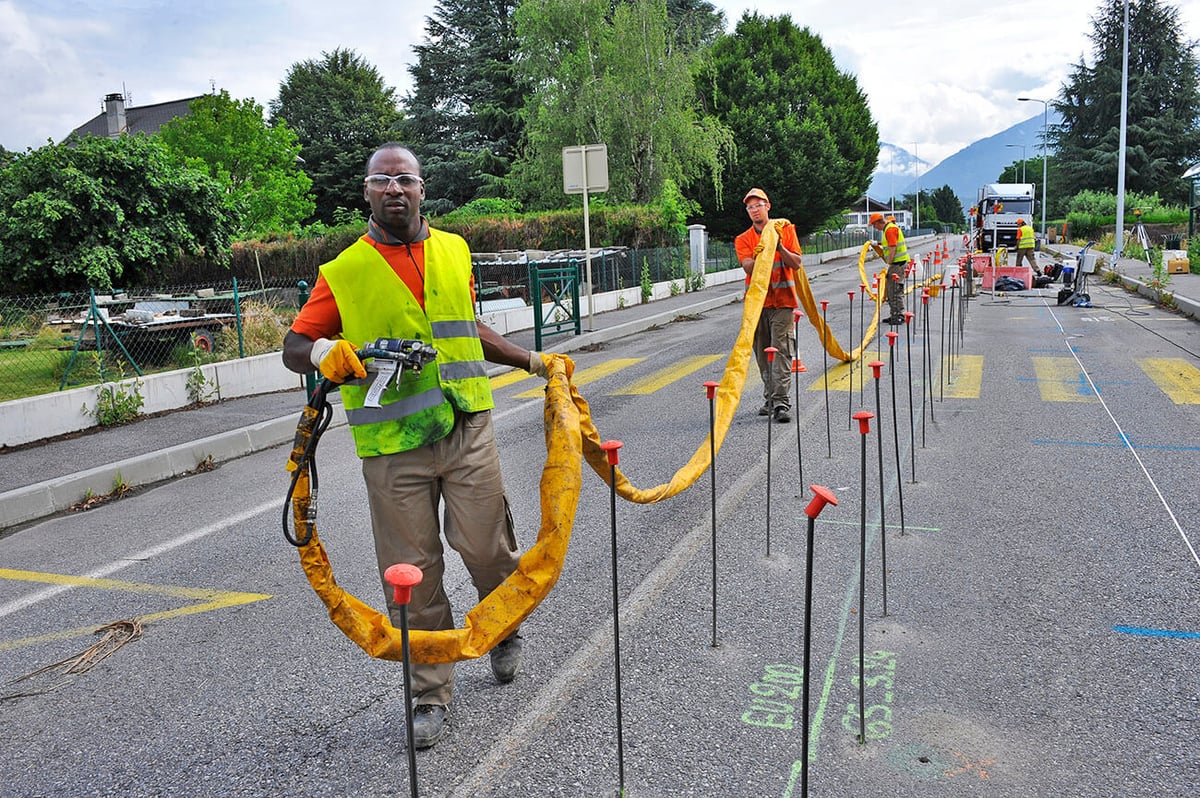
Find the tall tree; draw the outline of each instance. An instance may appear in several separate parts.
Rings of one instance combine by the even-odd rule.
[[[1153,0],[1129,0],[1129,50],[1126,167],[1126,190],[1150,194],[1156,192],[1165,199],[1180,203],[1187,198],[1187,185],[1180,177],[1200,151],[1200,75],[1194,42],[1185,41],[1181,35],[1178,9]],[[1092,19],[1093,64],[1082,61],[1074,67],[1054,106],[1064,118],[1061,126],[1048,132],[1050,141],[1056,147],[1061,175],[1057,191],[1067,197],[1085,189],[1115,191],[1118,173],[1119,131],[1125,0],[1106,0]]]
[[[176,260],[180,252],[200,253],[219,260],[228,254],[234,224],[226,212],[219,185],[210,178],[177,162],[157,137],[138,135],[114,137],[86,137],[27,151],[0,170],[0,282],[19,290],[42,292],[91,288],[108,291],[114,284],[137,285]]]
[[[394,88],[385,85],[377,69],[352,50],[339,48],[323,54],[321,59],[298,62],[292,65],[280,87],[279,96],[270,103],[271,123],[284,119],[300,140],[304,170],[312,181],[315,200],[315,218],[331,223],[339,207],[354,208],[361,204],[363,169],[372,151],[382,143],[399,138],[402,116],[397,107]]]
[[[943,186],[933,190],[930,195],[930,202],[936,214],[936,218],[942,222],[960,227],[964,224],[965,216],[962,204],[948,184],[944,184]]]
[[[618,202],[647,202],[658,197],[668,180],[685,187],[719,176],[732,151],[732,138],[722,126],[699,116],[691,80],[692,56],[671,43],[664,0],[628,0],[619,4],[606,0],[524,0],[516,11],[523,73],[534,89],[526,108],[526,143],[511,185],[541,207],[563,206],[561,149],[569,145],[606,143],[609,157],[609,199]]]
[[[725,21],[724,13],[706,0],[667,0],[666,9],[675,45],[687,50],[692,50],[706,47],[715,42],[718,37],[724,33]]]
[[[763,187],[771,197],[773,214],[793,220],[800,234],[811,232],[852,204],[865,191],[878,159],[878,131],[856,79],[837,70],[830,52],[810,29],[798,29],[789,16],[771,18],[745,13],[731,35],[718,39],[698,77],[698,87],[709,111],[733,132],[737,142],[737,164],[724,181],[724,193],[700,197],[705,221],[714,236],[732,237],[749,225],[739,200],[751,186]]]
[[[224,190],[228,208],[238,221],[238,234],[249,235],[293,229],[313,212],[314,205],[309,193],[313,182],[299,167],[300,144],[283,119],[270,126],[264,120],[262,106],[250,99],[234,101],[224,89],[218,94],[199,97],[190,104],[190,114],[170,120],[158,133],[170,151],[187,164],[217,181]]]
[[[415,89],[407,98],[403,138],[421,158],[427,178],[425,207],[432,213],[445,213],[477,197],[500,196],[522,135],[521,109],[529,89],[519,76],[516,67],[517,41],[513,16],[519,0],[439,0],[432,15],[426,18],[425,43],[413,47],[418,59],[409,69]]]

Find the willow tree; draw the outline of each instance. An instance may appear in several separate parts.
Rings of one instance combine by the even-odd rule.
[[[526,141],[510,186],[533,207],[561,207],[567,203],[562,190],[562,147],[604,142],[609,155],[609,201],[647,203],[657,198],[668,181],[686,187],[715,182],[733,153],[732,137],[721,125],[699,114],[692,81],[693,51],[676,46],[675,29],[669,25],[665,0],[629,0],[620,4],[604,0],[524,0],[515,12],[520,46],[519,67],[532,92],[525,107]]]

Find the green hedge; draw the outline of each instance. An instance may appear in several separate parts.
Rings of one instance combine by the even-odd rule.
[[[320,265],[330,260],[365,232],[360,222],[335,227],[321,228],[318,235],[281,234],[267,239],[234,243],[228,267],[201,257],[183,257],[173,267],[153,276],[156,283],[200,283],[231,278],[258,283],[260,273],[269,281],[284,279],[314,281]],[[461,210],[430,220],[435,227],[462,235],[473,251],[582,249],[584,244],[582,208],[519,214],[482,215]],[[624,246],[636,249],[649,249],[677,246],[684,242],[686,228],[666,218],[659,207],[624,205],[596,207],[589,214],[592,247]]]
[[[584,242],[584,218],[582,208],[495,216],[482,216],[456,211],[433,221],[434,226],[464,236],[473,251],[486,252],[532,249],[552,250],[563,249],[582,249]],[[593,247],[625,246],[638,249],[668,247],[682,243],[683,236],[658,207],[623,205],[590,209],[589,218],[591,243]]]

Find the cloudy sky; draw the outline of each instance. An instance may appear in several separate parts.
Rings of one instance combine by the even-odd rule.
[[[412,88],[408,68],[436,0],[406,0],[388,5],[360,0],[93,0],[0,0],[0,145],[15,151],[57,140],[101,111],[107,93],[126,92],[135,106],[204,94],[214,85],[237,98],[252,97],[265,106],[276,94],[289,66],[340,46],[354,49],[378,68],[385,81],[403,95]],[[1041,103],[1018,103],[1018,95],[1053,100],[1073,63],[1092,56],[1088,32],[1101,0],[1013,0],[998,4],[967,4],[959,0],[925,0],[889,17],[881,4],[849,6],[822,0],[716,0],[731,28],[747,9],[765,15],[787,14],[820,36],[843,71],[853,74],[866,94],[882,139],[904,148],[933,165],[967,145],[1042,112]],[[1200,40],[1200,2],[1178,2],[1185,39]]]

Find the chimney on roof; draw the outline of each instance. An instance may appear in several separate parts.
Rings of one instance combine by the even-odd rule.
[[[107,133],[109,137],[115,137],[127,132],[127,127],[124,96],[119,93],[112,93],[105,96],[104,100],[107,126]]]

